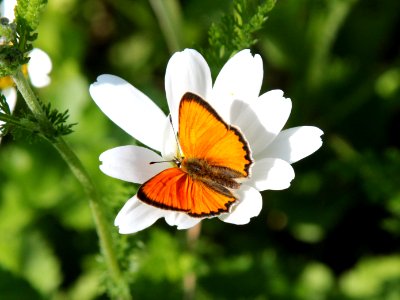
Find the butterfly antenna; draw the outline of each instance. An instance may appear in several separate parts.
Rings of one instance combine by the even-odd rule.
[[[173,160],[168,160],[170,161],[155,161],[149,162],[150,166],[152,164],[160,163],[173,162]]]
[[[181,149],[178,138],[177,132],[176,132],[172,121],[172,117],[170,113],[169,115],[169,120],[174,133],[174,135],[176,142],[179,153],[179,158],[181,158],[182,149]]]

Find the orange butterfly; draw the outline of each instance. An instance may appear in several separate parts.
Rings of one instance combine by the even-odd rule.
[[[137,193],[137,198],[146,203],[160,208],[184,212],[193,217],[203,217],[216,215],[221,213],[228,212],[230,207],[237,199],[234,193],[240,186],[239,180],[249,177],[249,171],[252,161],[250,149],[242,133],[236,128],[227,124],[207,102],[197,95],[188,92],[182,97],[179,107],[179,126],[178,135],[179,143],[182,153],[174,161],[176,165],[161,172],[142,184]]]

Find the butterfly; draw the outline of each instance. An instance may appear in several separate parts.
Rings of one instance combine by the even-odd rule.
[[[188,92],[181,99],[179,106],[177,142],[181,152],[177,156],[174,161],[175,166],[162,171],[141,185],[137,193],[138,199],[150,205],[164,209],[184,212],[193,217],[202,217],[213,216],[228,212],[230,208],[238,199],[234,192],[240,188],[240,181],[250,176],[250,168],[253,163],[249,146],[245,138],[239,129],[226,123],[210,105],[198,95]]]

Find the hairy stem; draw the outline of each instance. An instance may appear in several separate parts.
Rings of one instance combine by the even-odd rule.
[[[82,163],[73,151],[64,140],[61,136],[53,139],[48,139],[51,144],[56,148],[84,189],[89,198],[89,201],[100,242],[100,246],[110,275],[121,294],[120,299],[130,299],[129,289],[123,277],[116,255],[112,237],[104,211],[104,206],[101,198],[89,175],[84,167]],[[16,74],[12,76],[16,85],[26,102],[29,108],[39,122],[44,131],[48,132],[52,125],[48,119],[34,93],[22,72],[19,70]]]

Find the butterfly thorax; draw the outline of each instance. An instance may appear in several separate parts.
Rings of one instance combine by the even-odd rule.
[[[182,170],[184,171],[195,180],[199,180],[214,188],[217,185],[232,189],[237,189],[240,187],[240,183],[237,182],[236,179],[243,177],[241,173],[227,167],[213,165],[209,162],[203,159],[195,158],[186,158],[182,160],[181,165]]]

